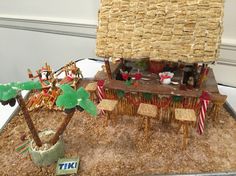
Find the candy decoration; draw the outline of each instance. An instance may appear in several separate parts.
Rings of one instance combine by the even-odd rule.
[[[126,93],[122,90],[117,90],[116,93],[118,98],[123,98],[125,94]]]
[[[129,76],[128,72],[127,71],[122,73],[121,73],[123,81],[124,80],[128,80]]]
[[[197,131],[200,135],[203,134],[204,129],[204,125],[206,114],[207,109],[210,101],[210,96],[207,92],[203,91],[201,96],[200,97],[201,106],[198,122],[198,127]]]
[[[134,73],[136,74],[134,76],[135,80],[140,80],[142,78],[142,74],[140,72],[136,72],[138,73]]]
[[[105,98],[105,94],[104,87],[105,80],[99,80],[97,83],[97,92],[99,100],[100,101],[98,102],[103,101],[101,100]],[[105,115],[105,113],[102,109],[100,115]]]
[[[131,86],[133,82],[132,82],[131,78],[130,80],[126,80],[125,83],[127,86]]]
[[[152,94],[150,93],[143,93],[143,96],[145,100],[151,100],[152,98]]]
[[[169,72],[161,72],[163,73],[159,73],[160,81],[162,84],[170,84],[171,82],[171,78],[175,75],[173,73]]]
[[[23,143],[18,145],[15,150],[18,154],[21,154],[18,156],[25,157],[27,156],[27,151],[28,153],[30,141],[28,139],[27,141]]]

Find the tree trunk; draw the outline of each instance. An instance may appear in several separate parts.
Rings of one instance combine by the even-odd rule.
[[[26,106],[25,102],[21,94],[22,93],[18,94],[16,98],[18,103],[19,103],[19,107],[20,106],[24,116],[25,120],[32,135],[34,141],[38,147],[41,147],[42,145],[42,143],[38,135],[38,133],[33,123],[28,110]]]
[[[64,117],[63,121],[60,125],[52,139],[51,138],[50,143],[54,145],[55,144],[56,144],[59,139],[60,135],[62,135],[70,121],[73,116],[75,112],[75,108],[74,107],[73,111],[72,111],[65,117]]]

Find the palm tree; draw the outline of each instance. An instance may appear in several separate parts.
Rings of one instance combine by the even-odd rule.
[[[62,90],[63,94],[61,95],[57,98],[56,105],[64,109],[64,111],[67,113],[67,117],[63,120],[52,139],[49,141],[54,145],[59,139],[60,135],[62,135],[74,114],[75,110],[77,109],[81,111],[85,110],[86,111],[90,114],[94,116],[96,116],[97,112],[96,106],[94,104],[89,98],[89,93],[85,91],[82,87],[77,90],[78,91],[75,90],[67,84],[66,84],[59,86]],[[4,84],[0,85],[0,100],[3,105],[10,104],[10,103],[13,105],[12,101],[17,100],[22,111],[24,116],[24,118],[32,135],[32,137],[37,146],[40,147],[42,146],[42,143],[39,137],[38,132],[33,123],[28,110],[26,106],[25,102],[21,94],[21,90],[33,90],[37,89],[38,90],[42,89],[42,85],[38,82],[28,81],[29,82]]]
[[[38,132],[35,127],[33,123],[28,110],[25,104],[25,102],[21,94],[21,90],[25,90],[40,89],[42,88],[40,83],[38,82],[28,81],[30,82],[18,83],[12,83],[8,84],[0,85],[0,100],[3,105],[5,105],[9,103],[12,107],[15,103],[12,104],[11,102],[15,102],[17,100],[22,111],[24,116],[24,118],[32,135],[32,137],[38,147],[42,146],[42,143],[39,137]]]
[[[59,139],[60,135],[62,135],[74,114],[76,109],[80,110],[81,111],[85,110],[85,111],[94,116],[96,116],[97,112],[97,109],[93,102],[89,99],[89,93],[85,91],[86,90],[82,87],[77,90],[77,91],[67,84],[65,84],[59,87],[63,90],[63,94],[58,97],[56,103],[57,106],[63,108],[67,115],[62,122],[56,132],[52,139],[49,141],[54,145]]]

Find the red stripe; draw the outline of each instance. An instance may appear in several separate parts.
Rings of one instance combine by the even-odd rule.
[[[102,86],[97,86],[97,91],[98,89],[97,93],[99,98],[99,102],[100,100],[101,102],[104,97],[105,96],[103,88],[105,87]],[[101,110],[100,113],[100,115],[105,115],[105,111]]]
[[[199,134],[202,134],[204,130],[204,125],[206,113],[209,102],[209,100],[202,100],[199,118],[198,126],[198,130]]]

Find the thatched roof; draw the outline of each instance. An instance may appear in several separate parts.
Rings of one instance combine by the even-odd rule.
[[[130,59],[150,58],[154,60],[181,61],[189,63],[198,62],[208,62],[216,60],[218,56],[219,45],[221,40],[222,28],[222,18],[223,14],[224,0],[101,0],[101,5],[99,15],[99,23],[97,31],[97,43],[96,52],[98,56],[106,58],[111,57]]]

